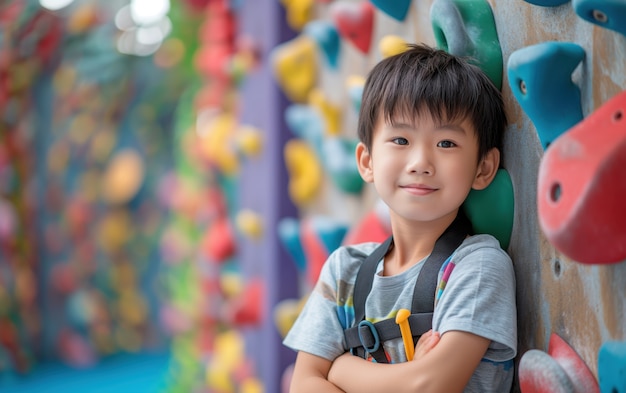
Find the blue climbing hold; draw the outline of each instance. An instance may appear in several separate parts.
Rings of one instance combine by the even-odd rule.
[[[561,5],[566,3],[570,0],[523,0],[529,3],[535,5],[546,7],[552,7]]]
[[[358,84],[354,83],[356,84],[351,84],[348,88],[348,94],[353,107],[358,114],[362,103],[362,97],[364,88],[364,84]]]
[[[318,152],[321,150],[322,141],[324,133],[324,122],[322,117],[312,106],[301,104],[291,104],[285,109],[284,116],[287,126],[294,136],[298,137],[310,143],[315,151]]]
[[[575,11],[578,16],[585,20],[601,27],[621,33],[622,35],[626,35],[626,2],[623,0],[573,0],[572,4]]]
[[[626,393],[626,342],[608,341],[601,346],[598,356],[598,376],[600,389],[601,393]]]
[[[322,150],[319,157],[323,157],[324,167],[330,175],[332,181],[340,190],[349,194],[359,194],[363,188],[364,182],[358,170],[354,154],[358,140],[356,139],[348,139],[341,137],[328,137],[322,143]]]
[[[334,69],[338,68],[338,60],[340,49],[340,36],[338,30],[331,22],[322,20],[315,20],[306,24],[302,32],[313,39],[319,47],[330,67]]]
[[[585,58],[585,50],[575,43],[550,41],[522,48],[512,53],[508,61],[508,78],[513,94],[522,108],[534,124],[541,143],[544,149],[561,134],[583,119],[580,89],[572,80],[572,74],[579,64]]]
[[[300,221],[297,219],[289,217],[285,217],[278,222],[277,228],[278,236],[285,250],[290,256],[299,272],[304,272],[306,268],[306,256],[302,244],[300,226]]]
[[[340,246],[349,228],[347,224],[324,216],[315,216],[311,218],[311,225],[314,231],[317,235],[328,252],[331,253]]]
[[[411,0],[395,0],[391,1],[387,0],[371,0],[372,4],[377,8],[386,14],[399,21],[403,21],[405,19],[411,4]]]

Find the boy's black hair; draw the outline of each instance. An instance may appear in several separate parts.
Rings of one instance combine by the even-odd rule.
[[[407,51],[380,61],[370,72],[365,83],[358,122],[358,137],[370,151],[373,131],[379,116],[384,116],[387,121],[399,115],[417,115],[428,112],[436,121],[462,121],[468,118],[476,130],[479,146],[479,160],[490,150],[495,147],[502,151],[503,135],[507,122],[501,93],[481,69],[459,57],[423,44],[419,45],[410,44]]]

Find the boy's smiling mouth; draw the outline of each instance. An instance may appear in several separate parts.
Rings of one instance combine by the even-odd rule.
[[[427,195],[432,193],[438,190],[437,188],[433,187],[423,184],[408,184],[406,185],[402,185],[399,187],[405,190],[406,190],[410,193],[417,195]]]

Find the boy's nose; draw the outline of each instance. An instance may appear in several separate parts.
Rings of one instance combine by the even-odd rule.
[[[431,159],[430,155],[427,149],[423,148],[415,148],[411,153],[409,161],[407,167],[408,172],[422,174],[430,175],[434,174],[434,166]]]

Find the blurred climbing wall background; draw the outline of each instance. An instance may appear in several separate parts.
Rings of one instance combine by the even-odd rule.
[[[367,72],[382,58],[402,50],[404,43],[424,42],[473,59],[503,91],[510,123],[505,140],[504,170],[488,211],[506,225],[496,229],[516,264],[519,324],[518,391],[625,392],[626,341],[626,254],[624,137],[626,35],[623,4],[608,1],[518,0],[176,0],[170,1],[20,0],[0,4],[0,127],[0,380],[9,386],[38,379],[42,365],[57,361],[78,370],[98,370],[106,360],[121,354],[168,354],[162,392],[282,392],[295,356],[280,343],[312,286],[328,253],[341,244],[385,238],[389,232],[385,209],[357,174],[353,155],[362,85]]]
[[[319,196],[309,200],[292,198],[299,210],[301,237],[323,217],[327,224],[319,224],[320,238],[344,225],[349,229],[343,243],[361,237],[382,239],[386,234],[385,220],[368,188],[348,187],[348,160],[341,166],[338,155],[350,156],[350,148],[340,149],[335,139],[354,139],[361,79],[376,62],[397,50],[402,42],[425,42],[458,54],[472,57],[502,90],[510,122],[505,141],[504,163],[514,191],[514,206],[493,207],[492,215],[510,215],[513,223],[508,250],[514,260],[518,281],[519,338],[518,375],[522,391],[598,391],[598,376],[603,391],[624,391],[626,316],[625,291],[622,281],[626,273],[624,248],[626,211],[622,205],[626,175],[621,163],[624,152],[623,122],[625,77],[623,70],[626,51],[621,5],[604,1],[527,1],[517,0],[477,1],[344,1],[316,2],[305,14],[299,1],[285,1],[288,24],[300,33],[278,49],[274,62],[283,90],[293,103],[286,110],[287,125],[296,137],[305,140],[316,153],[323,176],[316,187]],[[319,255],[309,243],[303,245],[307,261],[306,278]],[[298,62],[307,54],[318,64],[308,76]],[[292,159],[291,183],[297,181],[297,174],[305,171]],[[301,285],[304,294],[311,284],[310,280]],[[323,119],[317,121],[311,112],[317,112]],[[503,189],[498,190],[501,198],[508,198]],[[307,49],[313,39],[315,49]],[[293,69],[287,65],[292,55]],[[308,170],[315,174],[312,163]]]
[[[0,319],[0,370],[26,372],[39,360],[56,358],[76,366],[93,366],[99,356],[117,352],[165,348],[164,331],[153,323],[158,314],[159,263],[157,241],[167,214],[155,196],[161,178],[172,162],[170,130],[178,87],[174,79],[161,83],[166,72],[147,57],[120,55],[121,43],[116,40],[120,32],[113,18],[129,11],[127,2],[84,2],[53,13],[34,1],[5,1],[0,9],[2,36],[1,140],[0,153],[2,159],[0,293],[2,308]]]

